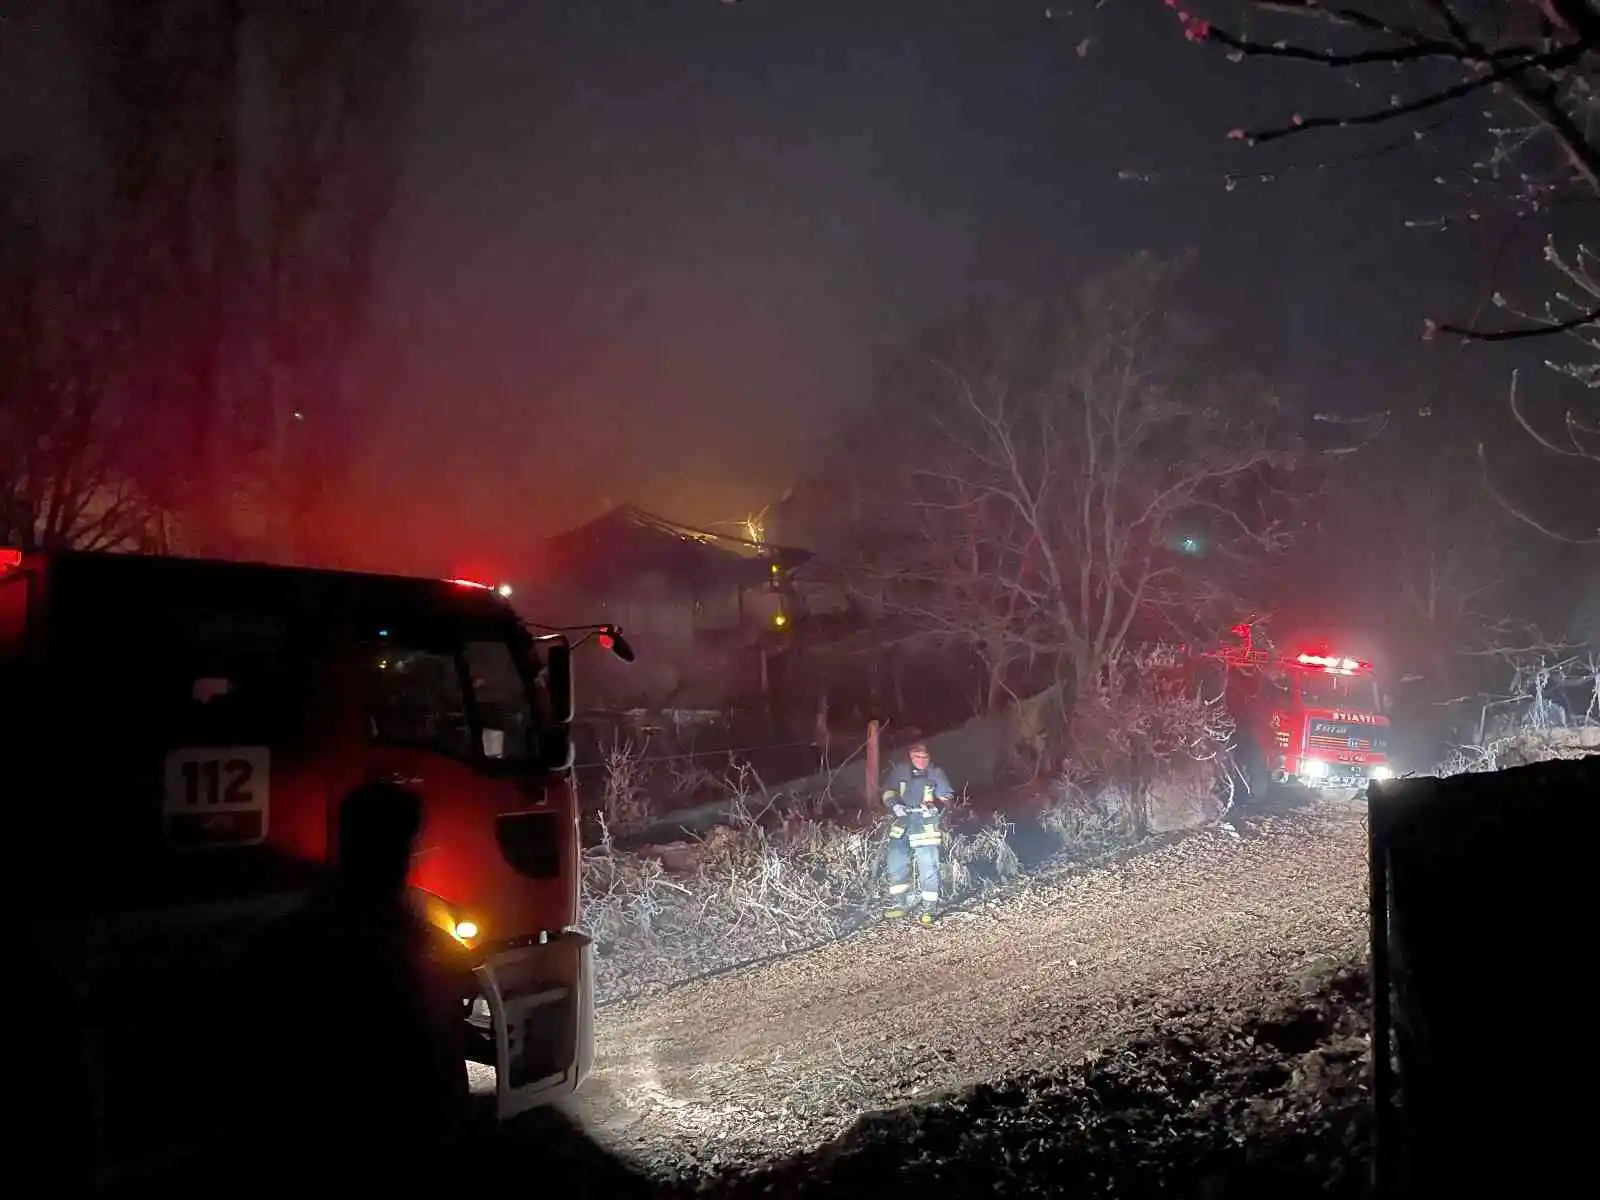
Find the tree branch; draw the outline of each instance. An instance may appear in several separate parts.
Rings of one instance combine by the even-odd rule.
[[[1594,47],[1579,42],[1551,52],[1500,63],[1493,70],[1409,102],[1353,115],[1297,119],[1289,125],[1258,131],[1236,129],[1229,132],[1230,139],[1256,144],[1278,140],[1315,129],[1371,126],[1389,122],[1458,100],[1536,69],[1548,70],[1573,63]],[[1339,67],[1336,56],[1309,50],[1294,56],[1262,46],[1260,51],[1282,57],[1298,57]],[[1225,44],[1257,45],[1213,30],[1212,36]],[[1456,56],[1464,62],[1477,61],[1465,54]]]
[[[1447,323],[1425,322],[1424,340],[1431,339],[1435,333],[1443,333],[1459,336],[1468,341],[1483,342],[1507,342],[1543,337],[1579,329],[1585,326],[1600,323],[1600,305],[1569,319],[1542,324],[1515,327],[1501,330],[1484,330]]]

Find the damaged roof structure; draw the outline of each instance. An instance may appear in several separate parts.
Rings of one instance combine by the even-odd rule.
[[[599,699],[637,706],[722,708],[743,698],[769,695],[772,655],[784,652],[791,630],[785,602],[794,569],[811,558],[810,552],[685,525],[632,505],[622,505],[583,525],[547,539],[538,545],[528,610],[551,622],[615,621],[627,629],[640,657],[624,670],[601,660],[591,665],[586,679]]]
[[[810,551],[765,543],[684,525],[626,503],[581,526],[545,540],[541,548],[541,566],[547,577],[592,595],[608,595],[644,576],[658,575],[686,594],[699,595],[729,587],[751,587],[772,583],[774,564],[783,576],[812,557]]]

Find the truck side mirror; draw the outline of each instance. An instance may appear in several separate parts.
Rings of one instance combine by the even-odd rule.
[[[603,627],[598,634],[598,644],[623,662],[632,663],[635,659],[635,654],[631,646],[623,636],[620,627],[613,625]]]

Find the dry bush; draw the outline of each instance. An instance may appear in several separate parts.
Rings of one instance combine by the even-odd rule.
[[[1041,827],[1067,851],[1095,850],[1137,836],[1138,824],[1135,799],[1122,788],[1107,787],[1088,790],[1065,772],[1041,810],[1039,817]]]
[[[875,915],[879,909],[884,846],[882,822],[850,819],[819,797],[792,799],[737,788],[755,783],[754,774],[735,761],[723,783],[730,788],[728,822],[708,831],[674,871],[660,861],[666,850],[619,852],[608,840],[584,853],[583,874],[584,922],[598,949],[597,987],[602,1000],[813,945],[843,935]],[[1012,826],[999,817],[985,827],[951,834],[947,858],[953,898],[1016,877],[1020,867],[1008,841]]]
[[[1585,655],[1572,655],[1551,664],[1542,653],[1514,666],[1510,695],[1486,703],[1478,716],[1476,737],[1468,744],[1456,746],[1434,770],[1439,776],[1488,771],[1559,759],[1581,758],[1600,751],[1600,666],[1592,651]]]
[[[1600,724],[1583,724],[1578,726],[1514,730],[1486,739],[1478,745],[1456,747],[1434,770],[1441,777],[1457,774],[1492,771],[1553,760],[1580,758],[1600,753]]]
[[[1002,814],[996,812],[988,824],[969,833],[958,830],[951,833],[947,843],[948,884],[952,896],[958,897],[975,890],[1009,882],[1021,874],[1021,864],[1010,842],[1016,826]]]
[[[1209,695],[1190,679],[1183,654],[1172,647],[1160,646],[1128,653],[1102,676],[1097,686],[1081,690],[1064,728],[1067,752],[1055,793],[1041,815],[1041,824],[1070,850],[1151,833],[1190,827],[1220,818],[1229,805],[1231,794],[1224,765],[1235,727],[1221,694]]]
[[[654,937],[657,918],[668,908],[670,894],[688,894],[682,886],[669,879],[661,861],[643,856],[614,851],[603,846],[583,852],[582,901],[586,925],[597,942],[604,944],[630,937]]]
[[[714,792],[722,781],[717,774],[705,766],[692,754],[671,757],[663,762],[661,772],[667,794],[676,799],[695,798]]]
[[[608,841],[612,834],[629,832],[643,827],[650,818],[650,804],[647,786],[647,768],[644,761],[645,747],[635,748],[632,738],[624,741],[615,740],[605,749],[602,764],[603,790],[598,817],[604,840]]]

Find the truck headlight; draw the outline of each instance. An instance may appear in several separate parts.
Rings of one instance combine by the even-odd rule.
[[[1329,766],[1325,761],[1314,759],[1305,759],[1301,765],[1301,776],[1310,779],[1317,779],[1326,778],[1329,773]]]
[[[1369,771],[1369,779],[1373,781],[1386,781],[1394,778],[1394,771],[1389,767],[1381,764],[1372,766]]]
[[[410,890],[414,909],[431,925],[445,933],[462,945],[470,948],[481,935],[481,927],[477,922],[437,895],[413,886]]]

